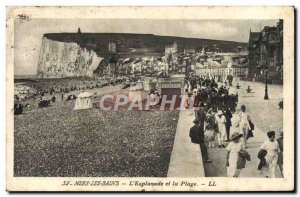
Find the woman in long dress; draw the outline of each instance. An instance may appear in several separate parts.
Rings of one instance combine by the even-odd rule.
[[[205,138],[208,141],[209,145],[208,147],[210,148],[210,147],[214,148],[215,132],[214,127],[215,121],[215,117],[214,117],[212,108],[210,108],[207,113],[205,120],[206,125],[205,130],[205,134],[204,132]]]
[[[241,170],[242,169],[238,169],[237,162],[238,164],[239,151],[241,150],[245,150],[244,144],[241,141],[240,143],[240,139],[242,136],[243,135],[236,132],[231,136],[230,141],[231,139],[231,141],[226,148],[228,152],[227,153],[227,176],[230,177],[239,177]]]
[[[226,119],[222,111],[220,110],[218,110],[218,112],[216,116],[215,115],[215,120],[218,126],[218,131],[217,136],[218,140],[219,148],[225,148],[224,144],[222,143],[227,140],[226,127],[225,122],[226,124]]]

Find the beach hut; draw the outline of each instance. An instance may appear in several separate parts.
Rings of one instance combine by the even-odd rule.
[[[93,95],[91,93],[87,92],[81,92],[77,97],[75,105],[74,110],[85,109],[93,108],[92,107],[92,103],[91,99]]]

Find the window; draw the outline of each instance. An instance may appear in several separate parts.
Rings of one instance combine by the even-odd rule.
[[[270,57],[270,58],[274,58],[276,53],[276,47],[275,46],[271,46],[270,49],[270,55],[269,53]]]

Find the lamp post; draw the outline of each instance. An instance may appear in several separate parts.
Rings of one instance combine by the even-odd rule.
[[[269,100],[268,91],[268,68],[266,65],[266,69],[265,72],[266,70],[265,77],[266,77],[265,82],[265,91],[264,100]]]

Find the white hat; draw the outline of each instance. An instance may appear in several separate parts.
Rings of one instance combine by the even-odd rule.
[[[217,115],[223,115],[223,112],[220,110],[218,110]]]

